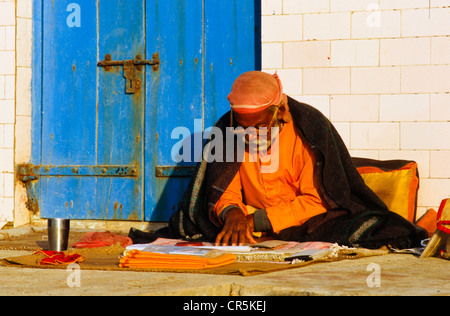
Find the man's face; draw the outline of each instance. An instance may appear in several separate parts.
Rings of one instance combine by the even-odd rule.
[[[263,110],[259,112],[253,113],[239,113],[233,112],[232,115],[238,126],[244,129],[236,133],[238,134],[242,133],[246,144],[254,144],[259,151],[261,149],[266,150],[270,147],[272,140],[272,127],[278,127],[278,117],[277,119],[278,107],[275,111],[268,109]]]

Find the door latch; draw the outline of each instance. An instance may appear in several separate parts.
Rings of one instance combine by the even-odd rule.
[[[144,60],[139,54],[134,60],[129,60],[113,61],[110,54],[106,54],[103,61],[98,62],[97,67],[104,67],[106,71],[110,71],[111,67],[118,66],[123,66],[123,75],[126,80],[126,94],[133,94],[137,91],[135,90],[140,88],[140,81],[137,77],[136,73],[136,69],[141,70],[144,65],[151,65],[153,71],[158,71],[160,62],[159,53],[154,53],[151,60]]]

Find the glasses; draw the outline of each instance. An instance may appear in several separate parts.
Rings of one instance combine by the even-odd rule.
[[[230,111],[230,125],[232,133],[237,136],[242,138],[247,145],[256,145],[257,149],[261,149],[270,147],[272,140],[272,129],[275,124],[279,108],[277,107],[267,127],[262,126],[260,127],[253,127],[253,126],[245,128],[241,126],[234,128],[233,115],[233,110]],[[278,134],[279,130],[275,133]],[[265,137],[260,136],[264,135]]]
[[[262,127],[263,128],[267,128],[268,131],[271,131],[270,130],[273,126],[279,110],[279,107],[276,107],[276,109],[267,127]],[[233,128],[234,128],[234,119],[233,110],[230,110],[230,127]],[[246,129],[256,129],[259,133],[259,128],[261,127],[247,127]],[[238,125],[239,133],[242,133],[243,127]],[[238,132],[238,130],[235,131]]]

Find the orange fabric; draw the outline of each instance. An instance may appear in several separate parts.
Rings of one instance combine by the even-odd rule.
[[[418,221],[416,224],[420,227],[421,227],[427,230],[429,239],[432,235],[433,235],[437,228],[437,212],[433,209],[429,209]]]
[[[315,158],[312,152],[302,141],[296,132],[292,121],[285,124],[276,141],[279,142],[279,162],[278,169],[271,173],[261,173],[261,163],[258,158],[255,162],[250,162],[248,151],[239,171],[215,206],[214,211],[220,222],[219,215],[223,209],[231,205],[235,205],[239,207],[248,215],[247,204],[257,209],[265,209],[274,232],[277,233],[286,228],[301,225],[311,217],[327,212],[325,207],[316,188],[314,177]],[[274,158],[278,155],[274,152],[268,153]],[[275,150],[277,146],[272,145],[271,150]],[[270,161],[262,165],[270,165]]]
[[[107,232],[89,232],[83,235],[78,242],[73,244],[73,248],[90,248],[105,247],[115,245],[118,243],[123,247],[126,247],[133,244],[131,238],[106,231]]]
[[[34,254],[42,254],[46,256],[46,258],[43,258],[40,263],[42,265],[69,265],[73,263],[80,263],[86,260],[85,259],[84,257],[78,254],[66,255],[64,252],[50,251],[39,250],[39,251],[34,252]]]
[[[228,97],[232,110],[238,113],[253,113],[261,111],[272,105],[279,105],[282,99],[283,91],[283,87],[281,81],[276,73],[271,76],[270,74],[259,71],[250,71],[241,75],[234,81],[231,92]]]
[[[219,267],[233,263],[236,261],[236,255],[228,253],[211,258],[188,255],[182,255],[166,254],[147,252],[142,252],[134,249],[130,254],[121,258],[119,266],[123,268],[159,268],[182,269],[203,269]]]

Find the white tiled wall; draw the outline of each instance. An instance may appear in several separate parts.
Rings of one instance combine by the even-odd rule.
[[[419,215],[429,208],[437,208],[441,200],[450,196],[450,0],[262,0],[263,16],[263,70],[269,72],[277,70],[284,84],[285,91],[293,97],[316,107],[332,120],[353,155],[379,159],[410,159],[418,162],[421,181],[419,200]]]
[[[28,162],[31,150],[31,78],[32,0],[0,0],[0,228],[7,222],[14,222],[16,226],[27,222],[29,218],[24,205],[24,186],[15,183],[15,163]],[[19,195],[23,198],[18,199]]]
[[[16,32],[15,1],[0,1],[0,228],[6,222],[13,220],[14,200],[14,134],[15,112],[15,92],[16,70],[16,63],[15,52],[16,48],[15,37]]]

